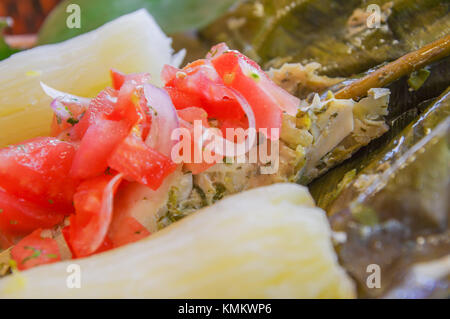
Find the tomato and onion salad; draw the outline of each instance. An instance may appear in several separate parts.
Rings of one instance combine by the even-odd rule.
[[[228,153],[227,149],[232,149],[239,144],[221,136],[229,128],[256,129],[271,139],[277,139],[283,112],[295,115],[300,101],[274,84],[255,62],[238,52],[230,50],[224,43],[212,48],[205,59],[198,60],[181,69],[166,65],[161,73],[165,86],[159,89],[149,83],[150,77],[147,73],[125,74],[111,69],[112,87],[107,88],[91,99],[84,98],[61,92],[41,83],[43,89],[53,100],[50,106],[54,112],[50,136],[36,138],[0,150],[0,245],[5,249],[12,245],[11,255],[20,271],[61,260],[58,244],[45,230],[59,229],[74,258],[80,258],[127,244],[149,236],[150,232],[131,215],[114,210],[114,198],[119,188],[131,183],[139,183],[155,191],[178,167],[171,158],[173,148],[178,141],[172,139],[172,131],[182,127],[193,133],[194,122],[200,121],[205,132],[201,138],[209,139],[215,133],[213,151],[220,157],[237,155]],[[196,163],[191,159],[183,161],[184,169],[198,175],[215,164],[204,162]],[[191,136],[189,143],[193,155],[202,145]],[[247,137],[246,153],[255,141]],[[209,120],[216,123],[213,131]]]

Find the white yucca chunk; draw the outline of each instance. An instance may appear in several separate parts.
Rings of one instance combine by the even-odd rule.
[[[40,85],[41,81],[53,88],[80,96],[92,97],[107,86],[111,85],[109,70],[115,68],[125,73],[142,72],[149,72],[152,76],[152,82],[157,85],[162,85],[160,77],[161,71],[165,63],[178,66],[183,58],[184,52],[174,55],[171,45],[171,39],[166,36],[149,13],[145,10],[140,10],[121,17],[93,31],[61,43],[37,47],[14,55],[0,63],[0,147],[36,136],[48,134],[52,116],[50,105],[51,99],[45,94]]]
[[[199,211],[140,242],[88,258],[38,267],[0,280],[0,297],[51,298],[131,298],[135,297],[158,298],[350,298],[355,296],[354,285],[345,272],[339,265],[330,238],[330,228],[324,212],[314,206],[313,201],[306,188],[295,184],[278,184],[245,192],[226,198],[210,207]],[[72,285],[79,283],[81,288],[69,289],[67,284]],[[71,264],[78,264],[80,272],[74,271],[77,267],[68,268]]]

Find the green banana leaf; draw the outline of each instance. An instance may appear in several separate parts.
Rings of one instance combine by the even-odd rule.
[[[365,169],[371,163],[376,160],[392,148],[392,144],[410,123],[418,119],[419,114],[423,113],[430,103],[429,101],[440,95],[450,84],[450,59],[449,57],[432,64],[427,67],[430,71],[430,75],[422,87],[416,90],[411,90],[408,84],[408,77],[404,77],[396,81],[387,87],[391,90],[391,97],[389,105],[389,113],[386,119],[391,127],[388,133],[384,135],[356,153],[348,160],[331,170],[321,177],[312,182],[309,187],[312,194],[319,206],[328,211],[336,198],[347,184],[357,178],[357,175]]]
[[[238,0],[210,0],[206,2],[202,0],[94,0],[65,0],[55,8],[46,20],[39,33],[38,42],[40,44],[56,43],[95,29],[103,24],[120,16],[145,7],[154,17],[165,32],[169,34],[188,31],[203,27],[224,13],[231,5],[235,4]],[[81,12],[81,28],[67,28],[66,21],[70,13],[65,12],[69,4],[76,4],[80,6]]]
[[[233,11],[204,30],[201,35],[212,43],[225,41],[232,47],[242,51],[267,67],[273,65],[277,66],[282,62],[298,62],[317,61],[323,65],[323,73],[330,76],[349,76],[363,72],[368,69],[387,61],[391,61],[407,53],[415,50],[450,33],[450,2],[438,0],[374,0],[369,2],[361,0],[250,0],[237,7]],[[366,13],[369,5],[378,5],[381,14],[379,27],[370,28],[365,25],[371,13]]]

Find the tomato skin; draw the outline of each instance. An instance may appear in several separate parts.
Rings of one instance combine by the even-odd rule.
[[[203,105],[202,98],[198,95],[193,94],[184,92],[174,87],[165,87],[165,89],[171,98],[172,101],[174,105],[178,110],[190,107],[198,107]]]
[[[209,118],[222,119],[242,119],[246,116],[239,103],[231,92],[224,87],[223,82],[209,61],[205,60],[199,60],[178,71],[183,76],[176,76],[170,80],[170,75],[174,72],[173,67],[166,66],[164,72],[169,80],[165,86],[166,91],[168,92],[177,110],[189,107],[199,107],[207,111]]]
[[[125,75],[115,70],[111,70],[114,86],[120,89],[119,92],[112,89],[107,89],[93,99],[85,116],[74,128],[74,137],[81,137],[81,144],[74,161],[71,171],[71,176],[82,179],[87,179],[100,175],[108,166],[107,161],[113,151],[127,136],[131,128],[138,124],[143,138],[148,133],[151,120],[146,114],[146,104],[142,96],[138,94],[138,86],[148,81],[149,75],[145,73]]]
[[[7,232],[0,231],[0,249],[1,249],[5,250],[14,245],[14,243],[13,239],[11,235],[6,233]]]
[[[110,175],[104,175],[87,180],[78,187],[77,192],[74,196],[74,201],[76,213],[70,217],[70,227],[69,242],[74,256],[78,258],[88,256],[93,254],[101,247],[105,240],[107,232],[111,222],[113,210],[113,197],[118,187],[122,180],[122,175],[118,174],[114,176]]]
[[[279,130],[281,128],[282,112],[276,100],[265,90],[257,83],[266,75],[261,75],[257,72],[261,69],[255,69],[255,73],[245,74],[240,64],[241,60],[245,62],[239,54],[231,52],[226,52],[212,60],[213,65],[221,77],[224,81],[225,85],[229,86],[239,91],[248,102],[252,108],[255,116],[256,126],[257,129],[267,129],[268,138],[275,139],[279,138],[279,135],[272,132],[274,128]],[[256,78],[252,78],[253,74]],[[253,65],[247,64],[251,67]]]
[[[120,90],[120,89],[125,81],[126,75],[123,73],[115,69],[111,69],[110,71],[110,75],[112,80],[113,88],[116,90]]]
[[[175,78],[177,73],[177,72],[181,71],[179,69],[173,66],[169,65],[164,65],[163,69],[161,73],[161,77],[164,82],[165,83],[167,84]]]
[[[208,163],[205,161],[196,164],[194,160],[196,152],[199,153],[202,151],[198,149],[198,145],[194,141],[194,125],[195,121],[201,121],[203,126],[208,129],[210,126],[208,122],[208,115],[205,110],[197,107],[190,107],[177,111],[178,115],[182,121],[181,122],[181,127],[186,129],[190,132],[189,136],[189,140],[187,143],[191,145],[191,157],[189,161],[184,163],[185,169],[191,172],[195,175],[199,174],[202,172],[215,165],[217,163]],[[181,138],[185,138],[184,136]]]
[[[11,256],[14,261],[16,261],[18,269],[23,271],[39,265],[48,264],[60,261],[61,258],[57,242],[51,238],[41,238],[42,229],[38,229],[24,238],[16,245],[11,249]]]
[[[142,95],[141,86],[149,81],[150,77],[149,73],[140,73],[124,75],[118,75],[117,71],[112,71],[114,83],[114,77],[120,77],[119,83],[114,84],[119,88],[117,102],[115,103],[114,110],[108,117],[109,119],[118,120],[123,120],[127,122],[132,126],[139,122],[145,121],[145,114],[142,105],[144,100],[140,98]]]
[[[63,132],[70,129],[73,126],[65,121],[61,123],[60,122],[57,117],[58,116],[54,115],[52,121],[51,127],[50,136],[55,137],[56,137],[62,133]]]
[[[277,103],[280,108],[292,116],[296,116],[300,103],[300,99],[292,95],[279,86],[275,84],[265,72],[261,68],[257,63],[236,50],[230,50],[225,43],[220,43],[212,48],[207,59],[212,60],[224,54],[232,54],[244,63],[242,65],[246,66],[247,71],[252,70],[258,77],[258,85],[272,97]]]
[[[194,125],[194,121],[199,120],[201,121],[203,126],[205,127],[209,127],[208,118],[208,114],[204,109],[197,107],[189,107],[177,111],[178,117],[192,125]]]
[[[0,187],[9,193],[18,197],[23,198],[53,210],[67,215],[73,212],[72,199],[79,181],[68,176],[76,151],[76,147],[73,143],[64,142],[54,138],[48,137],[44,138],[37,138],[24,142],[20,145],[11,146],[0,150]]]
[[[176,168],[176,164],[174,163],[168,158],[145,144],[142,139],[132,134],[130,134],[115,150],[108,161],[108,165],[113,169],[124,174],[124,177],[129,180],[136,181],[155,190],[159,188],[165,178],[173,172]]]
[[[97,119],[104,119],[113,113],[116,100],[117,102],[118,95],[117,91],[111,88],[107,88],[100,92],[96,97],[92,99],[87,110],[76,125],[73,126],[70,132],[71,139],[77,141],[81,140],[89,127],[91,125],[96,123]]]
[[[112,80],[113,88],[116,90],[120,90],[126,81],[127,82],[134,82],[135,85],[139,85],[145,83],[149,81],[151,77],[149,73],[143,73],[125,74],[115,69],[111,69],[110,71],[110,75]]]
[[[150,232],[132,216],[115,216],[112,223],[108,235],[108,237],[111,242],[113,247],[115,248],[129,244],[140,240],[149,236]]]
[[[129,125],[122,121],[114,121],[103,119],[97,119],[95,123],[89,127],[84,135],[78,150],[75,156],[70,172],[70,176],[79,179],[86,179],[100,175],[106,170],[108,166],[107,162],[109,157],[120,142],[128,135],[129,129]]]
[[[25,235],[38,228],[49,228],[63,222],[64,217],[61,213],[56,213],[50,209],[42,207],[31,202],[12,195],[0,189],[0,232],[17,235]]]

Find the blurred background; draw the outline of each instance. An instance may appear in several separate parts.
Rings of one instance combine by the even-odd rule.
[[[12,26],[5,28],[5,34],[33,34],[37,33],[45,18],[50,12],[61,0],[0,0],[0,17],[11,17],[14,21]]]

